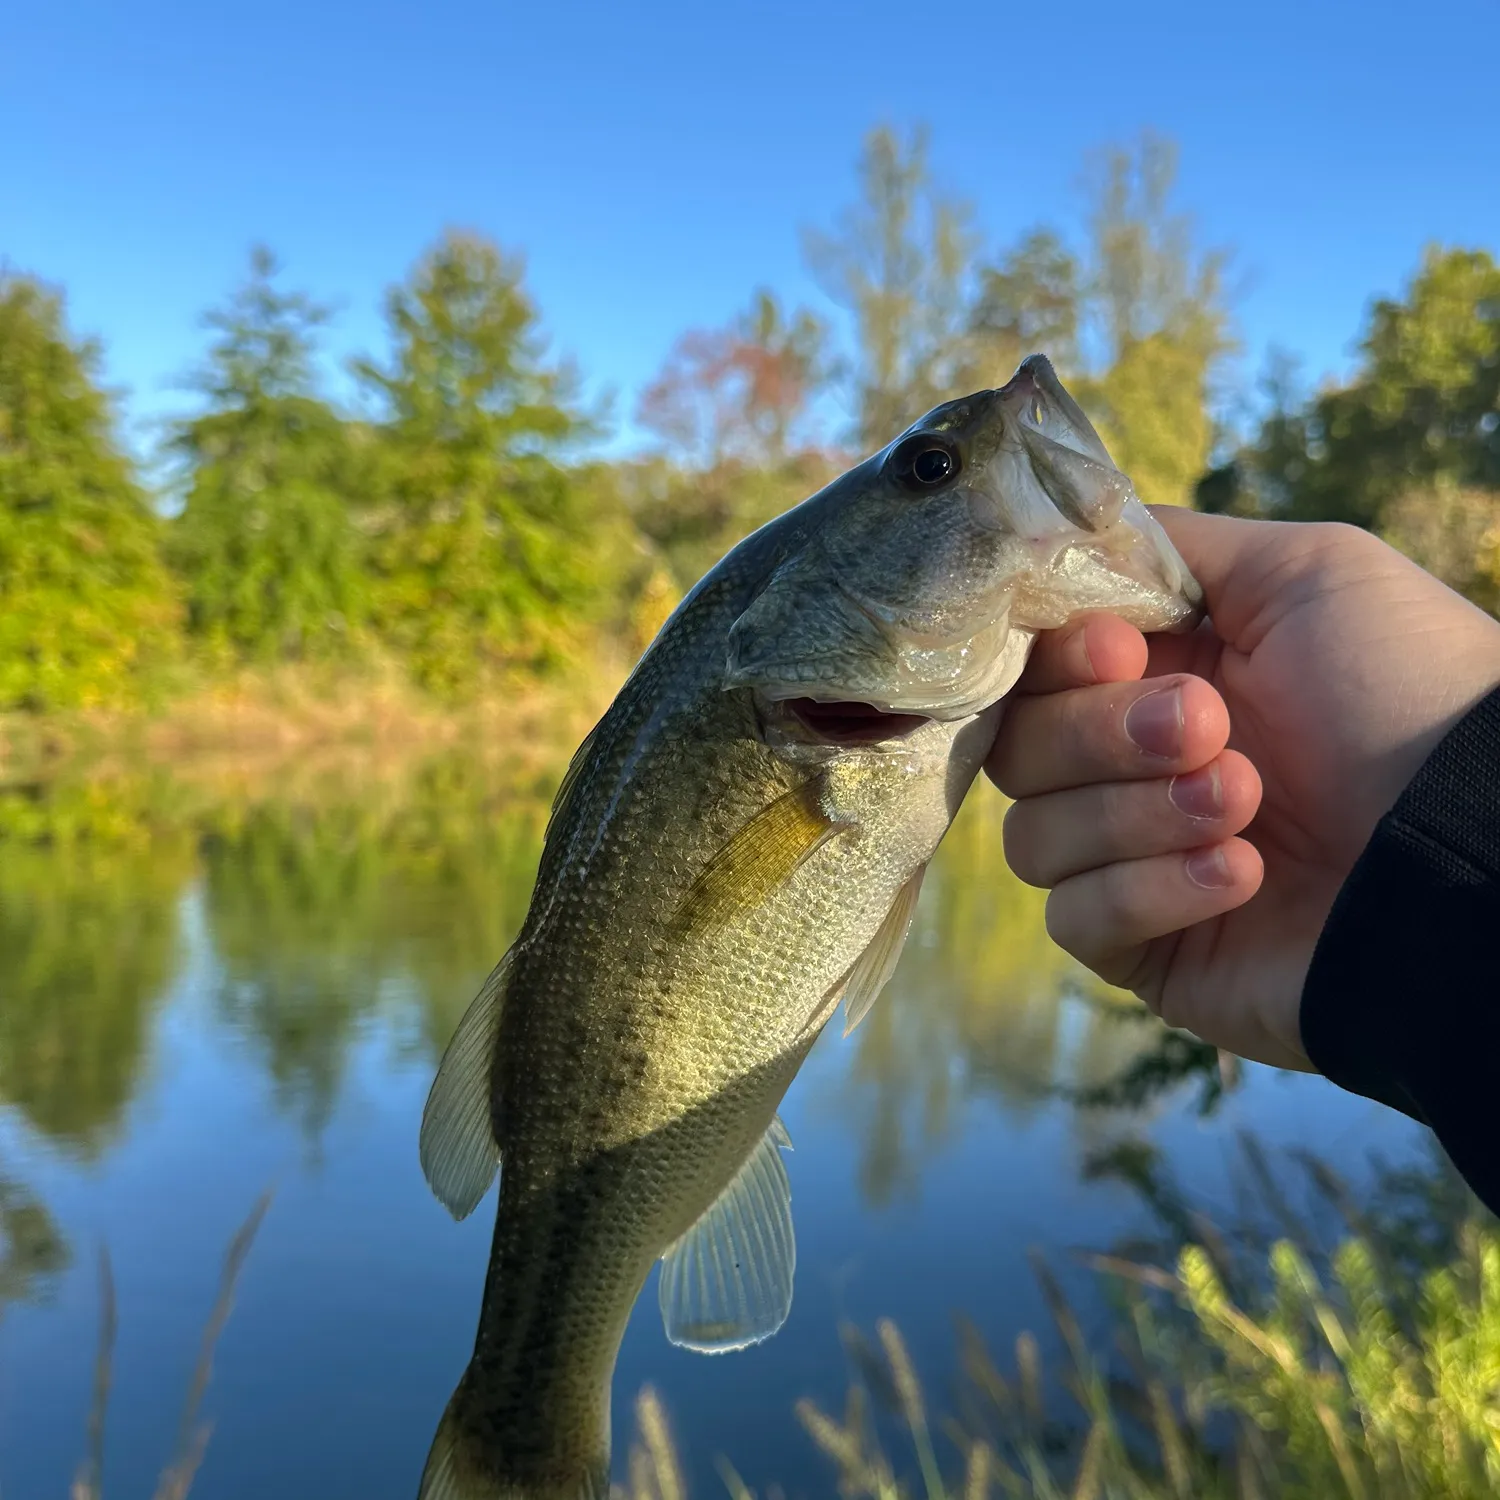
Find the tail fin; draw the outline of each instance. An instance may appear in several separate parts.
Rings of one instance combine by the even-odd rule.
[[[610,1492],[607,1436],[602,1453],[591,1446],[587,1450],[557,1451],[544,1457],[536,1452],[534,1433],[525,1445],[525,1456],[515,1454],[508,1460],[503,1424],[475,1405],[472,1395],[472,1366],[455,1391],[437,1429],[423,1473],[417,1500],[608,1500]]]

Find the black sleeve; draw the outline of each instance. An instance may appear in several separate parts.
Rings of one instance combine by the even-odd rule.
[[[1500,1213],[1500,696],[1497,689],[1449,731],[1377,829],[1340,892],[1318,942],[1303,993],[1300,1014],[1303,1044],[1314,1067],[1345,1089],[1376,1099],[1429,1125],[1466,1180],[1489,1208]]]

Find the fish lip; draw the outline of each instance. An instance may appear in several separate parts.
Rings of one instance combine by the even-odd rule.
[[[907,739],[934,721],[929,715],[886,710],[866,701],[852,698],[823,699],[804,696],[773,700],[770,705],[781,715],[791,717],[804,731],[823,743],[838,746],[876,744]]]

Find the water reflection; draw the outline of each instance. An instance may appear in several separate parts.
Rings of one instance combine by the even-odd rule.
[[[165,990],[177,956],[176,902],[192,870],[192,841],[186,829],[162,821],[151,783],[141,778],[51,787],[0,788],[0,1100],[14,1104],[36,1129],[85,1157],[99,1154],[117,1130],[143,1067],[150,1012]]]
[[[989,1096],[1017,1123],[1062,1092],[1105,1090],[1162,1045],[1167,1036],[1158,1024],[1130,1025],[1120,1013],[1139,1014],[1134,1002],[1098,982],[1047,939],[1044,922],[1045,893],[1017,881],[1004,862],[1001,835],[1005,803],[985,784],[975,788],[932,865],[900,970],[889,993],[860,1029],[857,1054],[836,1107],[857,1117],[863,1147],[859,1179],[867,1200],[879,1204],[915,1186],[923,1160],[951,1136],[971,1098]],[[1150,1103],[1145,1089],[1135,1107]]]
[[[24,1183],[9,1178],[0,1170],[0,1317],[8,1303],[36,1301],[46,1297],[59,1274],[70,1264],[70,1252],[52,1215]]]
[[[0,1400],[0,1484],[7,1493],[61,1493],[78,1459],[98,1317],[88,1253],[103,1240],[117,1260],[123,1308],[116,1492],[148,1492],[213,1288],[203,1280],[245,1205],[271,1181],[283,1183],[219,1364],[213,1491],[231,1500],[285,1490],[409,1497],[436,1419],[468,1347],[489,1238],[489,1212],[454,1227],[420,1181],[416,1127],[435,1063],[474,992],[518,927],[528,900],[550,797],[566,757],[539,771],[457,747],[416,757],[375,753],[321,764],[155,771],[128,767],[56,785],[0,786],[0,1291],[6,1359],[28,1374]],[[807,1494],[827,1481],[790,1431],[788,1392],[842,1389],[837,1317],[900,1317],[924,1368],[939,1367],[952,1305],[1005,1332],[1037,1321],[1021,1252],[1027,1243],[1111,1242],[1145,1179],[1125,1154],[1097,1151],[1122,1124],[1119,1111],[1073,1109],[1078,1095],[1112,1096],[1195,1183],[1206,1169],[1157,1094],[1187,1066],[1158,1024],[1123,1021],[1120,997],[1090,982],[1044,936],[1042,895],[1014,881],[1001,858],[1002,799],[981,784],[935,860],[896,983],[848,1044],[831,1037],[789,1099],[800,1250],[795,1318],[779,1338],[735,1361],[676,1361],[651,1305],[631,1324],[621,1356],[618,1421],[644,1379],[655,1381],[705,1454],[766,1446],[753,1486],[780,1477]],[[1319,1115],[1276,1096],[1276,1127],[1312,1139]],[[973,1191],[974,1146],[1002,1162],[985,1192]],[[714,1492],[707,1468],[691,1477],[695,1494]],[[1109,1093],[1135,1067],[1141,1088]],[[331,1423],[360,1442],[327,1443]],[[899,1202],[921,1182],[921,1211]]]
[[[392,1012],[415,1045],[437,1058],[478,984],[518,929],[529,897],[550,795],[564,763],[525,775],[466,750],[255,777],[175,778],[145,771],[80,782],[0,788],[0,1094],[46,1135],[84,1154],[99,1152],[116,1126],[143,1071],[150,1014],[175,972],[181,896],[198,881],[217,968],[213,1000],[220,1018],[259,1052],[279,1103],[314,1137],[333,1113],[350,1047],[380,1012]],[[1001,851],[1002,800],[986,785],[976,788],[930,870],[917,920],[892,992],[864,1024],[837,1109],[854,1115],[863,1144],[860,1183],[869,1201],[884,1202],[913,1183],[925,1156],[948,1136],[966,1099],[989,1095],[1018,1120],[1063,1089],[1099,1095],[1133,1065],[1148,1081],[1122,1103],[1147,1103],[1156,1052],[1164,1088],[1178,1080],[1159,1027],[1120,1024],[1120,997],[1094,981],[1045,937],[1042,894],[1011,877]]]
[[[279,1097],[314,1132],[330,1116],[344,1059],[359,1028],[382,1005],[416,1006],[419,1035],[437,1055],[473,993],[519,926],[533,879],[545,812],[545,788],[497,784],[476,764],[455,757],[422,765],[399,782],[363,788],[334,780],[306,790],[297,800],[264,802],[215,819],[202,842],[206,908],[222,975],[218,1001],[223,1017],[261,1046]]]

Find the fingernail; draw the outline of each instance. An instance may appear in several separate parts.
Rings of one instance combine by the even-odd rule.
[[[1183,736],[1183,717],[1180,688],[1173,687],[1154,691],[1136,700],[1127,710],[1124,720],[1124,728],[1129,738],[1145,753],[1164,759],[1173,759],[1180,753]]]
[[[1206,820],[1218,818],[1223,812],[1222,788],[1219,767],[1216,763],[1192,773],[1176,776],[1171,779],[1168,789],[1169,800],[1181,812],[1190,818]]]
[[[1195,884],[1204,889],[1220,889],[1232,884],[1232,876],[1220,847],[1196,851],[1187,856],[1184,865],[1188,878]]]

